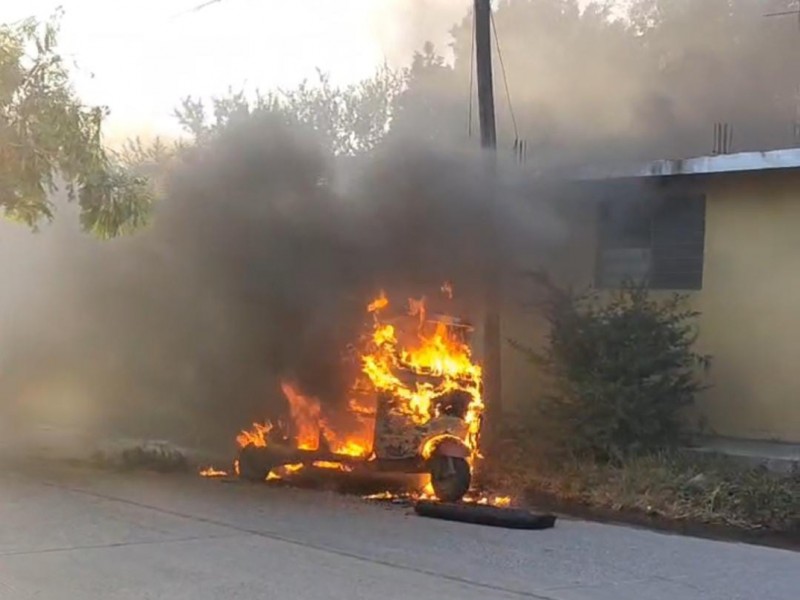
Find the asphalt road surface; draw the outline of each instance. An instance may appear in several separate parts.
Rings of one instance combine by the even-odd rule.
[[[782,550],[666,535],[637,529],[561,519],[554,530],[536,532],[512,531],[423,519],[403,507],[379,505],[330,493],[154,474],[121,474],[50,463],[33,467],[7,466],[0,471],[0,597],[4,600],[231,599],[356,600],[499,599],[528,598],[554,600],[797,600],[800,596],[800,554]]]

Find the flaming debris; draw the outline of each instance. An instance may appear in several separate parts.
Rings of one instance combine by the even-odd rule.
[[[423,492],[394,493],[387,491],[362,496],[364,500],[379,502],[406,503],[411,503],[423,500],[436,500],[436,496],[431,493]],[[462,501],[467,504],[475,504],[485,506],[492,506],[500,508],[509,508],[512,504],[512,499],[508,496],[491,496],[483,494],[469,494],[464,497]]]
[[[381,501],[386,501],[395,499],[398,495],[391,492],[385,491],[369,495],[362,497],[366,500]]]
[[[296,464],[288,464],[277,467],[269,472],[265,479],[267,481],[271,481],[282,480],[303,470],[306,466],[301,463]]]
[[[199,475],[203,477],[208,477],[212,478],[221,477],[228,477],[228,472],[223,470],[219,470],[211,466],[209,466],[199,471]]]
[[[373,313],[383,309],[387,307],[389,303],[388,299],[384,291],[381,291],[379,297],[374,300],[368,305],[367,310],[369,313]]]
[[[258,447],[267,447],[267,437],[272,428],[272,424],[268,422],[263,424],[253,423],[253,428],[250,430],[242,430],[236,439],[239,446],[244,447],[250,445]]]
[[[469,503],[473,503],[481,505],[489,505],[503,508],[511,506],[511,498],[507,496],[493,496],[495,497],[482,496],[474,497],[469,495],[464,497],[464,502]]]
[[[352,472],[353,468],[340,462],[332,461],[314,461],[311,466],[322,469],[327,469],[336,470],[344,472]]]

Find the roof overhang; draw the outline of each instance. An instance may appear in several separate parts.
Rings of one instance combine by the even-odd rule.
[[[631,179],[657,177],[698,175],[793,169],[800,168],[800,147],[779,150],[760,152],[744,152],[740,153],[671,160],[669,159],[652,161],[648,163],[612,169],[583,169],[576,178],[580,181],[593,181],[619,179]]]

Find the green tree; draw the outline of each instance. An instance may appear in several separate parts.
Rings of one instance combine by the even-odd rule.
[[[306,80],[294,89],[263,93],[257,92],[252,100],[242,92],[231,91],[227,96],[213,98],[210,103],[191,97],[185,98],[175,114],[183,128],[195,142],[202,142],[238,120],[269,113],[278,115],[288,123],[312,128],[330,151],[337,156],[352,156],[372,150],[382,141],[389,130],[394,116],[394,99],[405,86],[405,74],[383,66],[370,77],[357,83],[342,87],[333,84],[327,74],[318,71],[318,80],[313,84]]]
[[[146,178],[130,173],[102,143],[102,125],[108,111],[101,107],[84,105],[73,91],[69,73],[57,45],[60,13],[44,24],[30,18],[17,23],[0,25],[0,208],[6,217],[32,227],[54,216],[53,194],[62,183],[71,200],[77,200],[81,209],[81,223],[84,228],[103,238],[119,235],[146,223],[153,200],[152,191]]]
[[[464,142],[468,139],[468,124],[469,88],[467,72],[457,70],[440,55],[432,43],[427,42],[421,51],[415,53],[411,65],[405,72],[406,87],[395,99],[394,118],[392,129],[392,136],[412,137],[418,140]],[[443,90],[459,90],[463,93],[442,93]],[[477,107],[473,115],[473,123],[477,123]]]

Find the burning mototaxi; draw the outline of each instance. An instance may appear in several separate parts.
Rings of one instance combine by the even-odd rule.
[[[319,400],[306,396],[289,381],[281,385],[289,407],[289,418],[275,423],[256,423],[237,437],[240,450],[236,465],[240,477],[254,480],[282,478],[303,469],[320,468],[354,471],[429,473],[434,495],[442,501],[460,500],[470,488],[472,466],[477,456],[483,409],[481,367],[473,361],[470,345],[472,326],[456,317],[429,312],[425,300],[410,300],[405,310],[394,311],[387,296],[382,293],[367,306],[369,326],[355,352],[359,373],[352,385],[347,412],[353,426],[338,431],[335,415],[325,414]],[[446,285],[441,290],[450,297],[452,290]]]

